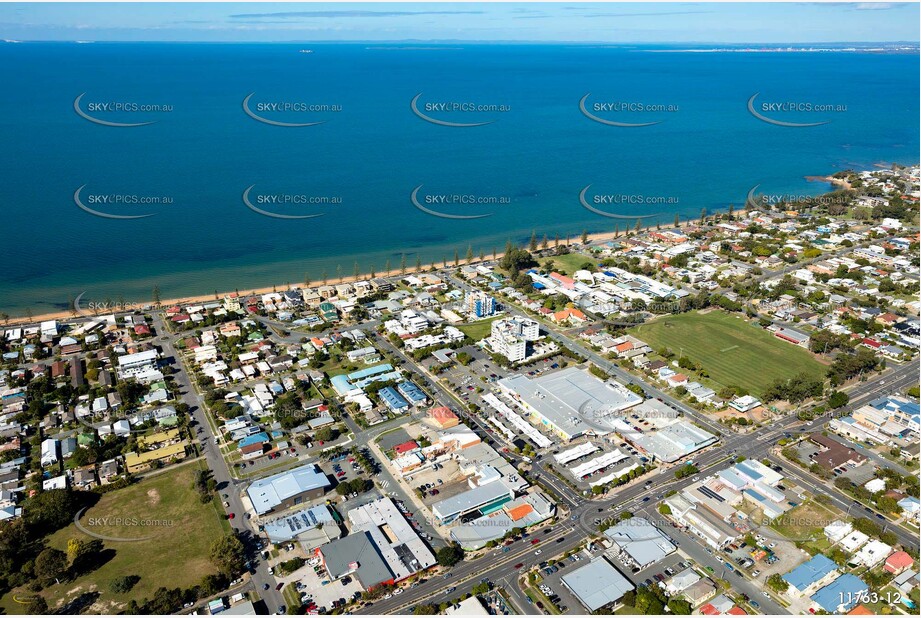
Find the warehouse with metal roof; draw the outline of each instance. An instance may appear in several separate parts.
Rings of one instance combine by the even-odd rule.
[[[633,584],[626,578],[603,556],[598,556],[585,565],[569,573],[561,578],[562,582],[589,611],[593,612],[604,606],[614,603],[620,599],[628,592],[634,589]]]

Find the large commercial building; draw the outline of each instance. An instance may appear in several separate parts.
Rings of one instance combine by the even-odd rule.
[[[717,442],[717,436],[689,422],[682,420],[675,420],[670,424],[654,431],[638,432],[630,434],[624,434],[634,445],[649,455],[655,461],[674,462]]]
[[[450,534],[451,538],[466,550],[476,550],[482,548],[491,541],[502,539],[507,533],[515,528],[525,529],[543,522],[552,517],[555,511],[555,505],[547,496],[539,492],[534,492],[503,504],[503,508],[453,528]]]
[[[258,480],[251,484],[247,490],[248,495],[255,511],[259,515],[278,510],[283,510],[302,503],[307,499],[319,498],[331,484],[327,476],[313,464],[308,464],[292,470]]]
[[[631,517],[604,531],[605,536],[610,539],[617,550],[627,555],[637,567],[643,568],[650,564],[658,562],[677,550],[676,546],[657,528],[647,520],[637,517]]]
[[[492,512],[500,508],[515,497],[515,489],[508,484],[500,477],[485,484],[479,485],[469,490],[433,504],[430,509],[440,525],[449,524],[462,517],[471,516],[475,518]]]
[[[594,558],[587,564],[570,572],[561,578],[562,582],[589,612],[594,612],[600,608],[614,603],[621,599],[626,593],[634,589],[633,584],[617,570],[605,556],[599,556]]]
[[[370,590],[382,584],[394,584],[436,564],[435,556],[388,497],[380,499],[353,509],[348,514],[351,530],[349,535],[321,546],[317,551],[331,579],[339,579],[347,575],[355,577],[365,590]]]
[[[522,407],[530,415],[532,422],[543,425],[564,440],[571,440],[585,434],[602,435],[609,432],[607,419],[621,415],[626,410],[643,402],[643,398],[613,380],[603,381],[578,366],[565,369],[532,379],[524,375],[513,375],[498,381],[499,388]]]

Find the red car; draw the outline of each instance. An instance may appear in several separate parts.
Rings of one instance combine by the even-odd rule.
[[[521,569],[524,565],[523,563],[519,563],[514,566],[514,567],[516,570]]]
[[[231,512],[227,515],[227,519],[231,520],[235,518],[235,514]]]
[[[534,539],[531,541],[531,545],[535,545],[539,543],[540,541],[540,539]]]

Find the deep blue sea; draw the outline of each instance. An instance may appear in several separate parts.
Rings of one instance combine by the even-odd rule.
[[[741,204],[754,184],[765,194],[817,194],[829,188],[804,177],[891,163],[917,163],[919,146],[919,56],[861,53],[689,53],[638,48],[559,45],[189,44],[25,43],[0,45],[0,147],[2,151],[0,262],[0,311],[16,314],[62,309],[81,291],[88,298],[148,302],[155,284],[164,298],[266,286],[352,273],[398,265],[404,253],[409,266],[465,254],[468,246],[489,254],[510,239],[611,231],[633,226],[635,219],[611,219],[581,206],[579,192],[591,184],[586,196],[628,196],[592,204],[605,212],[663,223]],[[423,207],[454,215],[491,214],[480,219],[442,219],[418,210],[409,197],[417,186]],[[746,107],[754,94],[759,113],[786,122],[827,124],[802,128],[779,126],[756,119]],[[322,214],[311,219],[280,219],[259,214],[246,207],[241,195],[251,185],[250,204],[276,214]],[[107,196],[168,197],[169,203],[149,204],[102,202]],[[148,218],[120,220],[95,216],[76,206],[75,193],[81,186],[80,203],[94,211],[117,215],[154,214]],[[323,124],[290,128],[259,122],[243,112],[243,99],[253,92],[248,109],[271,122]],[[612,126],[586,118],[578,104],[586,94],[586,110],[607,121],[659,124],[641,127]],[[154,124],[127,128],[100,125],[77,115],[73,102],[83,93],[78,109],[105,122]],[[439,196],[497,197],[499,203],[438,203]],[[459,127],[426,122],[409,107],[415,95],[420,112],[436,121],[486,125]],[[444,111],[444,104],[503,106],[480,111]],[[114,105],[161,105],[161,111],[110,111]],[[276,199],[334,198],[325,204],[270,203]],[[808,104],[833,106],[820,112],[802,109]],[[796,102],[798,112],[771,105]],[[303,105],[323,106],[320,111],[299,111]]]

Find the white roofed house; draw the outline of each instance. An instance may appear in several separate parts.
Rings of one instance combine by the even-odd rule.
[[[41,455],[40,462],[43,467],[55,464],[59,461],[59,440],[48,438],[41,443]]]
[[[137,378],[150,372],[156,370],[157,361],[159,354],[156,349],[152,349],[141,352],[125,355],[118,357],[118,374],[121,379]]]

